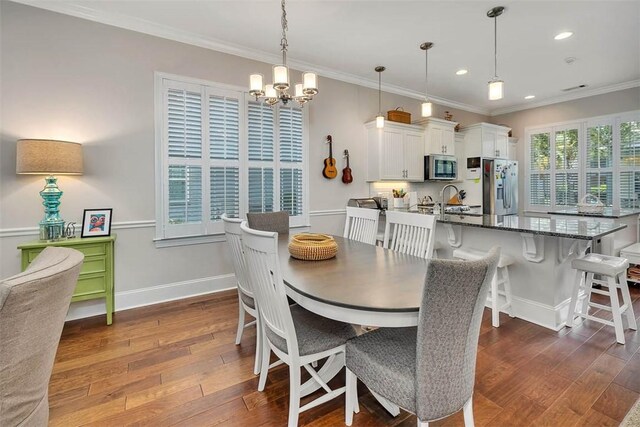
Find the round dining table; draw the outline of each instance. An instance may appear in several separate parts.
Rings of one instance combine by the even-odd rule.
[[[428,260],[333,235],[338,247],[337,257],[320,261],[304,261],[291,257],[288,250],[288,239],[283,238],[279,240],[279,254],[282,276],[286,286],[287,295],[304,308],[322,316],[348,323],[378,327],[408,327],[417,325],[418,315]]]

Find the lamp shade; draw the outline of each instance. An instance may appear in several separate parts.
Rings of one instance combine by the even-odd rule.
[[[79,175],[83,174],[83,164],[82,145],[78,143],[64,141],[33,139],[22,139],[17,142],[16,174],[54,174]]]

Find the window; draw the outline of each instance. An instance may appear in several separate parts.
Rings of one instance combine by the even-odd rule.
[[[620,150],[619,158],[620,162],[620,180],[619,189],[620,207],[625,208],[636,208],[640,207],[640,120],[623,119],[619,126]]]
[[[550,155],[551,151],[550,140],[550,132],[541,131],[530,136],[529,164],[530,164],[529,184],[530,194],[530,204],[537,206],[549,206],[551,201],[550,172]]]
[[[269,107],[254,101],[241,89],[157,73],[156,78],[157,164],[157,239],[218,234],[223,232],[221,217],[224,213],[232,217],[244,217],[245,212],[265,212],[285,210],[291,214],[291,226],[308,226],[306,171],[306,113],[294,106]]]
[[[640,111],[624,114],[588,119],[544,128],[526,129],[527,155],[525,165],[527,210],[548,211],[554,209],[574,206],[587,194],[592,194],[599,198],[606,206],[617,208],[638,207],[640,196]]]

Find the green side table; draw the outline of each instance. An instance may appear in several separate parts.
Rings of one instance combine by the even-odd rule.
[[[107,237],[77,238],[55,241],[34,241],[22,244],[17,247],[21,250],[22,258],[21,265],[23,272],[28,266],[45,247],[52,246],[69,247],[82,252],[85,256],[77,284],[72,297],[72,302],[102,298],[106,300],[107,325],[111,325],[114,308],[114,245],[117,235],[112,235]]]

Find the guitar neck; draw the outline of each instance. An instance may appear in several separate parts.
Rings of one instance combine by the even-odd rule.
[[[329,141],[330,151],[329,158],[330,158],[334,157],[332,155],[332,141]]]

